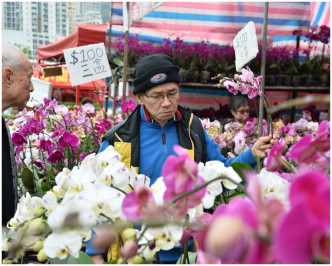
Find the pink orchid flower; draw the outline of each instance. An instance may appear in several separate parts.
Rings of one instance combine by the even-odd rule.
[[[224,85],[229,92],[235,95],[237,95],[239,90],[239,85],[236,83],[232,81],[226,80],[224,83]]]
[[[92,104],[88,103],[84,104],[82,107],[82,111],[86,113],[93,114],[95,113],[95,108]]]
[[[134,221],[139,221],[142,217],[142,211],[148,202],[154,202],[154,199],[152,194],[148,187],[147,188],[144,184],[138,183],[137,183],[134,190],[126,195],[123,201],[122,206],[122,211],[123,213],[129,220]]]
[[[52,152],[48,158],[47,161],[51,163],[55,163],[60,161],[65,158],[65,157],[62,151],[58,150],[56,150]]]
[[[65,115],[63,114],[67,114],[69,111],[68,107],[62,104],[63,105],[58,105],[54,107],[54,109],[55,113]]]
[[[122,103],[121,108],[124,114],[125,113],[129,113],[133,112],[137,105],[134,101],[130,99],[129,101],[126,101]]]
[[[283,137],[280,141],[280,142],[275,143],[268,154],[268,155],[264,160],[264,165],[267,171],[271,171],[271,172],[280,170],[283,166],[282,162],[280,160],[281,157],[283,152],[284,151],[286,146],[286,142],[284,138]]]
[[[204,179],[198,175],[198,167],[197,163],[192,160],[187,152],[187,151],[178,145],[174,147],[174,151],[178,154],[178,157],[172,155],[168,157],[163,166],[162,173],[166,187],[164,198],[165,202],[172,201],[176,197],[184,193],[192,190],[196,187],[204,183]],[[175,202],[175,206],[176,206],[173,210],[180,216],[184,216],[189,208],[192,208],[200,204],[204,196],[206,191],[206,186],[196,192],[184,198]]]
[[[300,169],[291,186],[289,197],[291,205],[291,209],[282,220],[280,226],[276,231],[275,242],[275,247],[277,259],[280,263],[295,264],[305,264],[312,263],[315,258],[320,257],[323,263],[330,263],[330,178],[322,170],[316,169]]]

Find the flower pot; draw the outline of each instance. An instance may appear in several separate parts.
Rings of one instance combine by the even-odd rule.
[[[197,70],[195,71],[190,71],[188,77],[189,75],[189,80],[192,82],[198,82],[199,78],[199,71]]]
[[[328,79],[327,75],[323,75],[319,77],[320,80],[320,84],[322,87],[326,87],[328,84]]]
[[[210,72],[208,71],[202,71],[200,72],[201,74],[201,83],[207,83],[208,79],[209,81],[210,76]]]
[[[181,68],[180,69],[179,74],[181,78],[182,82],[183,82],[187,81],[188,77],[188,70]]]
[[[295,86],[299,86],[300,84],[300,76],[298,75],[293,75],[292,78],[292,85]]]

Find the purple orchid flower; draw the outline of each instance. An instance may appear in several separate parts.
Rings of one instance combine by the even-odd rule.
[[[19,132],[14,132],[12,135],[12,142],[14,146],[21,146],[25,144],[27,144],[27,140],[26,137]]]
[[[55,163],[60,161],[65,158],[65,157],[62,151],[58,150],[56,150],[52,152],[48,158],[47,161],[51,163]]]
[[[65,131],[63,135],[59,139],[58,143],[60,148],[63,149],[67,147],[69,147],[73,148],[77,146],[79,142],[79,138],[75,135],[70,133],[67,131]]]

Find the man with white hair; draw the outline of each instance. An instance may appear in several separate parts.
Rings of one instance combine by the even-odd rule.
[[[2,46],[2,112],[11,107],[17,107],[20,109],[24,108],[29,99],[30,95],[34,88],[31,79],[33,72],[32,64],[19,48],[9,44],[3,43]],[[17,169],[10,134],[4,119],[2,117],[2,226],[6,226],[7,223],[14,215],[17,202],[16,191],[16,185],[14,180],[17,176]]]

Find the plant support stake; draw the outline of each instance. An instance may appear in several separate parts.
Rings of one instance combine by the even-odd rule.
[[[261,86],[262,94],[264,94],[265,81],[265,77],[266,57],[266,46],[267,30],[268,10],[268,2],[265,2],[264,9],[264,17],[263,28],[262,47],[262,55],[261,74],[262,78],[261,82]],[[263,123],[264,107],[264,103],[262,98],[260,96],[259,109],[259,127],[258,136],[261,137],[263,132]]]

